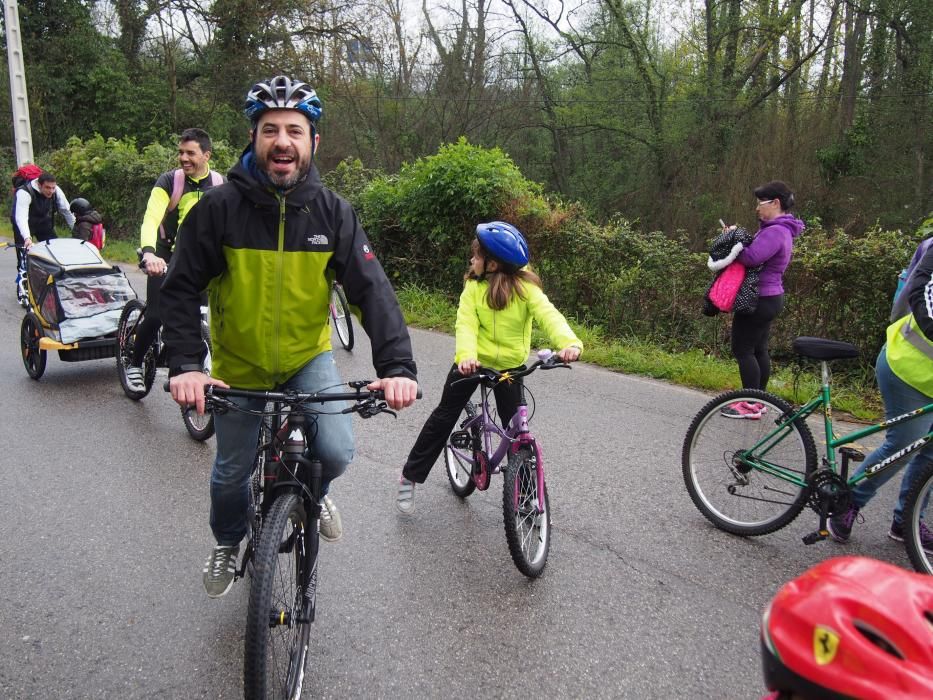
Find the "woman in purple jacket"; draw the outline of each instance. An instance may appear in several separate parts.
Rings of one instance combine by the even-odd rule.
[[[765,390],[770,376],[770,361],[768,343],[771,323],[780,313],[784,304],[783,274],[790,262],[794,239],[804,230],[804,223],[789,213],[794,206],[794,194],[784,182],[772,181],[755,189],[754,194],[757,199],[756,211],[761,225],[752,243],[742,250],[737,260],[748,268],[760,266],[758,300],[755,311],[749,314],[734,313],[732,329],[732,351],[738,363],[743,388]],[[762,406],[756,403],[740,402],[723,409],[723,415],[732,418],[756,419],[761,417]]]

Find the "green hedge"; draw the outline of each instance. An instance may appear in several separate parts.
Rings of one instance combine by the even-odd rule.
[[[706,267],[707,251],[689,250],[686,235],[639,231],[623,218],[596,224],[579,205],[547,200],[536,185],[525,180],[505,153],[472,146],[463,139],[405,167],[394,177],[364,171],[358,163],[342,165],[342,179],[353,185],[351,196],[387,270],[397,283],[413,283],[446,293],[452,300],[460,291],[475,223],[496,218],[513,222],[528,236],[533,265],[542,276],[547,294],[567,314],[600,327],[613,336],[647,339],[669,350],[697,349],[728,356],[731,316],[725,313],[713,318],[702,316],[703,296],[713,276]],[[912,234],[874,229],[856,239],[841,231],[824,231],[816,221],[796,241],[793,259],[785,279],[786,309],[773,327],[771,346],[775,356],[790,356],[792,339],[802,334],[852,341],[863,351],[864,367],[871,363],[882,344],[896,278],[922,237],[933,234],[931,221]]]

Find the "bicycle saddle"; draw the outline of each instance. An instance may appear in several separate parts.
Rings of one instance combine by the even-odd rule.
[[[792,348],[798,354],[812,359],[821,360],[850,359],[859,357],[859,351],[857,347],[850,343],[814,337],[798,337],[793,341]]]

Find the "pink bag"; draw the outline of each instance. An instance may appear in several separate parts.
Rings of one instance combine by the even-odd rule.
[[[708,295],[710,300],[720,311],[731,312],[739,289],[745,277],[746,269],[744,265],[736,261],[724,268],[714,281]]]

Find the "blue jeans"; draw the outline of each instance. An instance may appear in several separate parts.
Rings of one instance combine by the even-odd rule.
[[[222,546],[237,545],[247,533],[248,483],[256,452],[261,420],[258,416],[231,410],[214,416],[217,450],[210,485],[211,502],[210,525],[217,543]],[[354,455],[354,441],[351,415],[309,415],[308,436],[313,439],[313,452],[323,465],[323,493],[327,493],[331,481],[344,473]],[[331,351],[327,351],[315,357],[279,388],[308,392],[327,390],[331,393],[345,391]],[[262,400],[233,399],[240,405],[251,410],[262,411],[264,404]],[[339,411],[345,404],[335,402],[324,404],[308,404],[329,412]]]
[[[888,365],[885,346],[878,356],[876,367],[876,377],[882,396],[887,420],[924,406],[931,402],[931,398],[907,384],[895,375]],[[865,468],[886,458],[929,432],[931,421],[928,417],[910,420],[891,427],[887,430],[883,444],[866,457],[855,474],[861,474]],[[897,524],[903,523],[903,511],[907,494],[925,465],[933,461],[933,441],[922,450],[915,453],[908,464],[902,480],[893,518]],[[900,465],[886,469],[877,476],[863,481],[854,489],[854,505],[861,509],[873,498],[878,489],[900,470]]]

